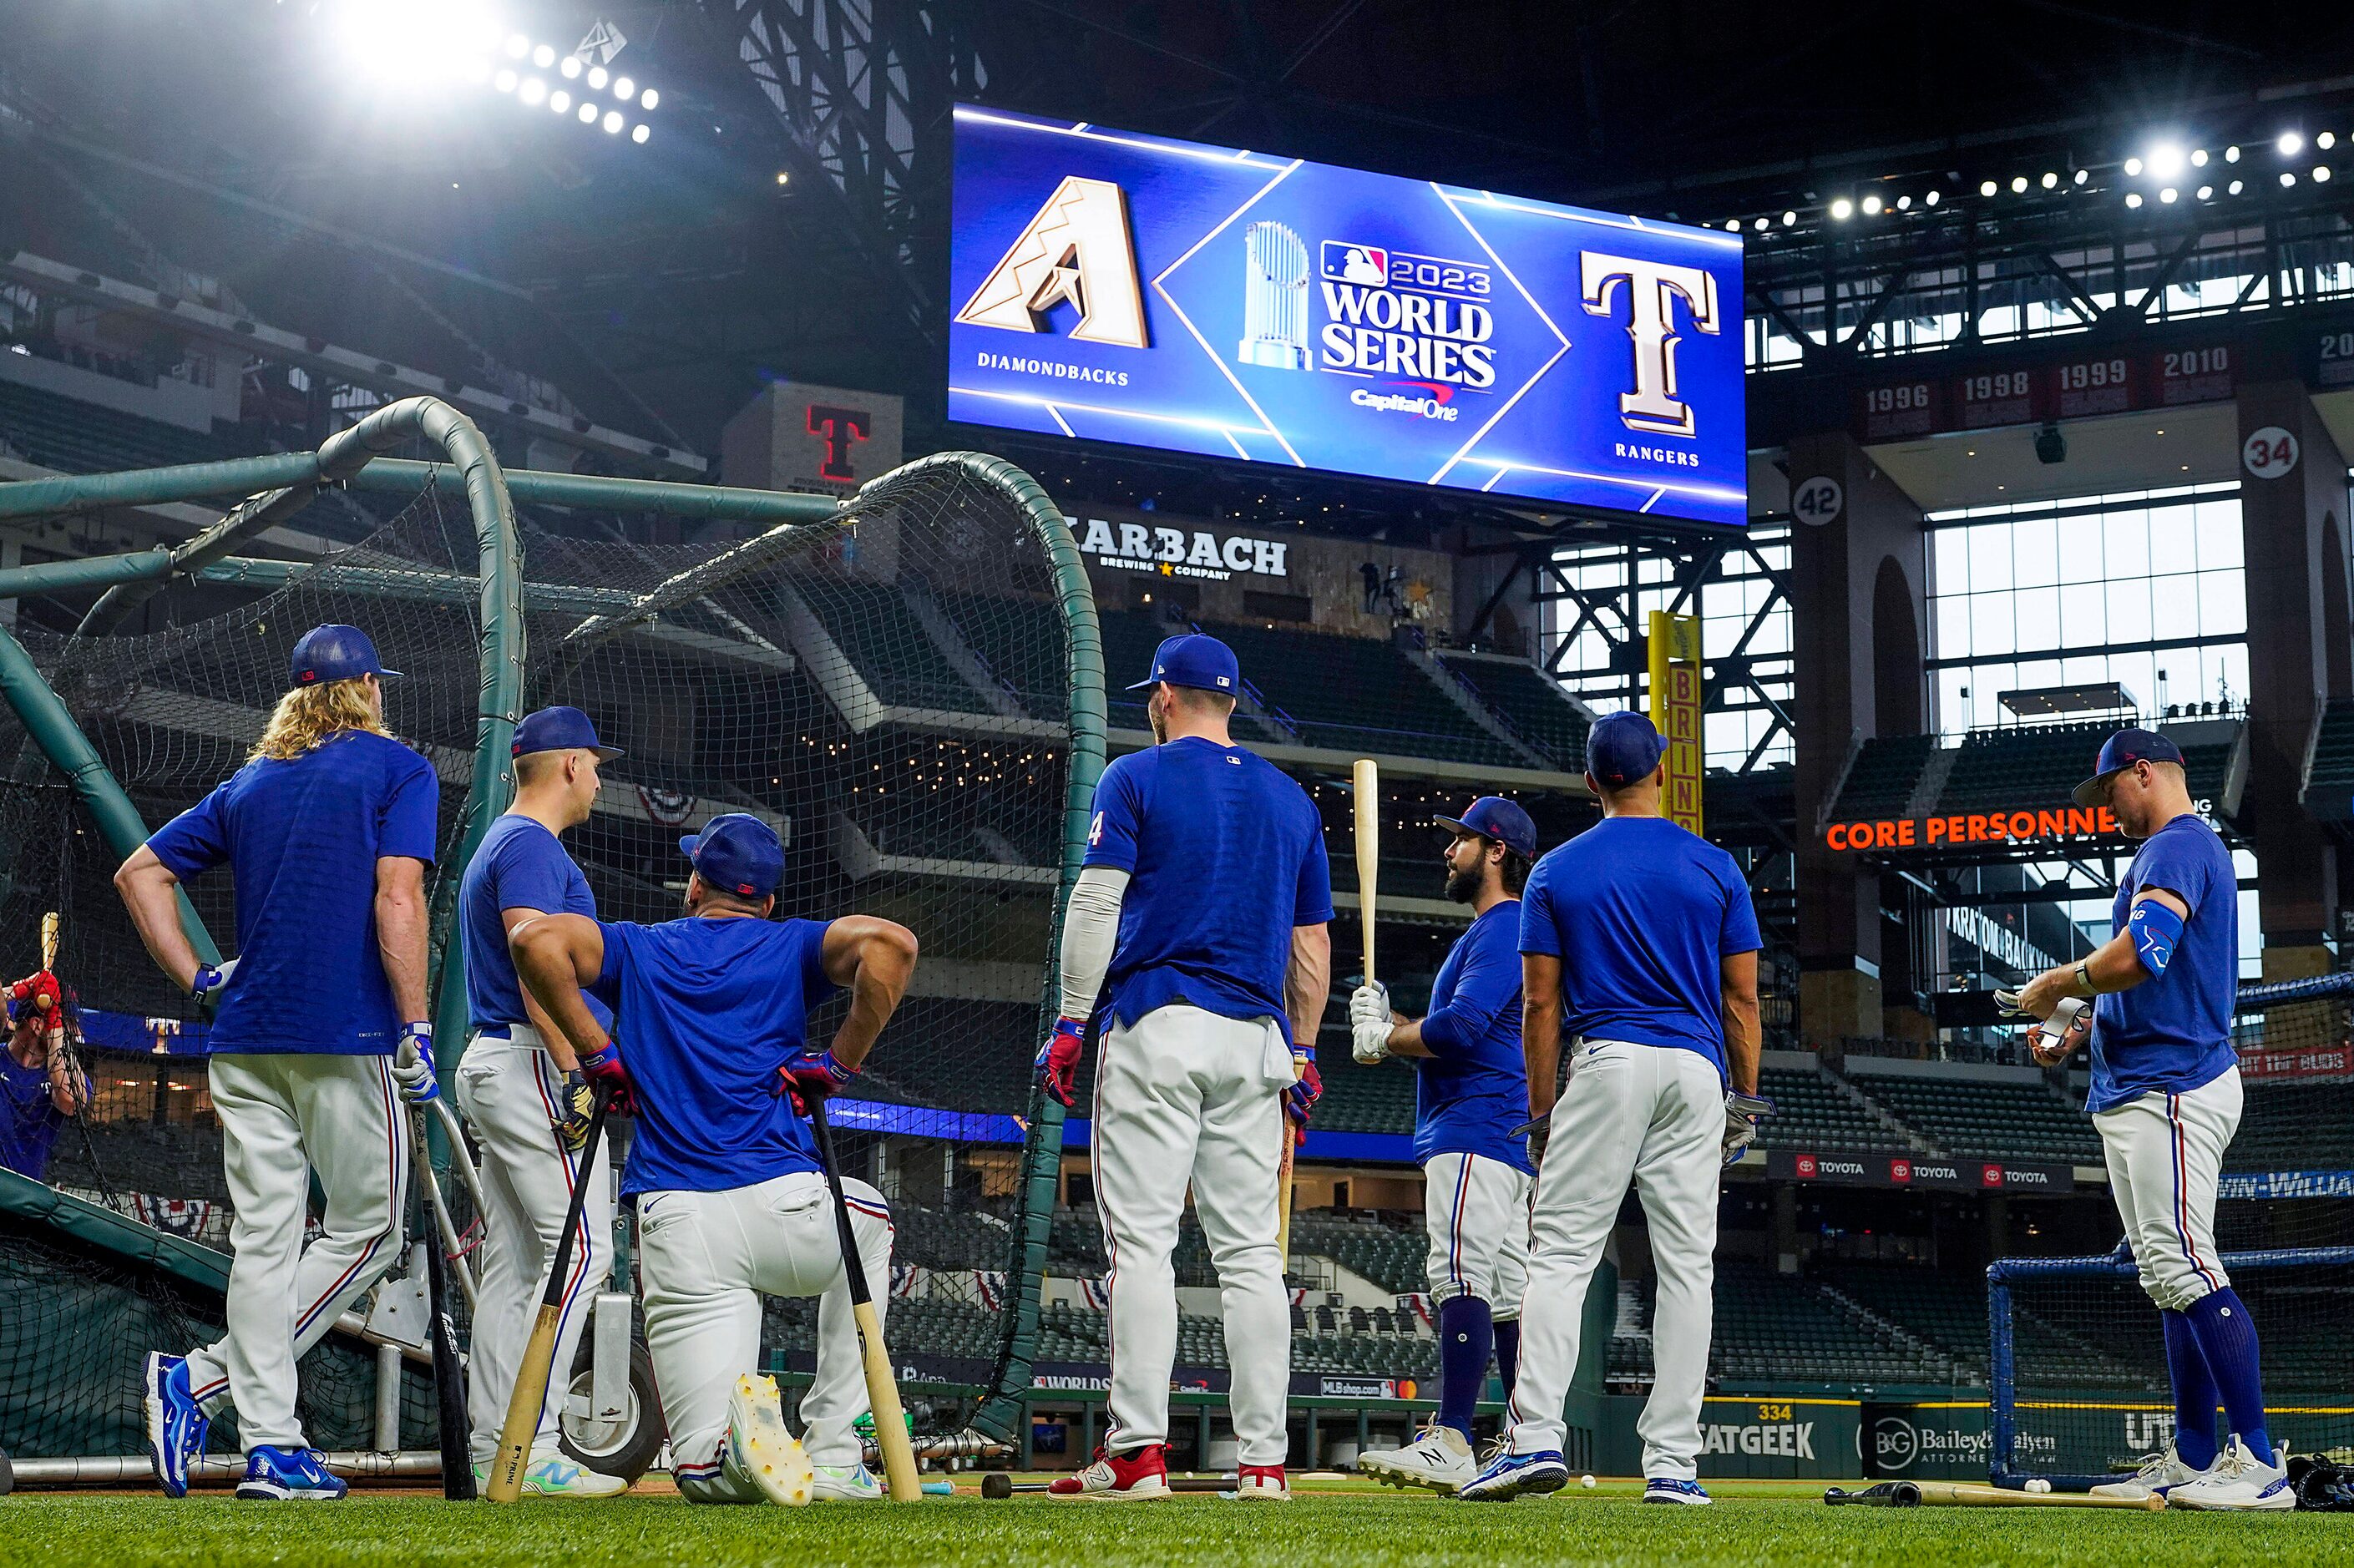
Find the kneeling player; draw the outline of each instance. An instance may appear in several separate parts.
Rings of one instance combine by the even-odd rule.
[[[689,1501],[805,1503],[815,1498],[877,1499],[882,1490],[863,1464],[854,1422],[867,1411],[863,1368],[831,1200],[811,1134],[795,1113],[801,1097],[827,1095],[852,1078],[903,993],[917,953],[913,934],[879,917],[770,921],[784,860],[777,834],[757,818],[726,814],[680,842],[694,863],[684,918],[652,927],[557,913],[523,922],[509,937],[519,977],[575,1046],[584,1074],[639,1117],[621,1192],[638,1204],[648,1340],[683,1494]],[[787,1432],[771,1380],[758,1374],[762,1295],[821,1297],[815,1381],[802,1403],[807,1450]],[[888,1279],[892,1225],[883,1197],[865,1182],[843,1181],[866,1277]],[[807,1010],[840,988],[852,992],[849,1012],[828,1051],[805,1049]],[[584,987],[614,1009],[615,1034],[601,1029],[583,1000]]]

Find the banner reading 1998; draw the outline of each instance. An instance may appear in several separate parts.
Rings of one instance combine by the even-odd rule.
[[[1733,526],[1746,524],[1740,240],[1734,236],[1295,160],[961,106],[957,111],[948,413],[958,420]]]

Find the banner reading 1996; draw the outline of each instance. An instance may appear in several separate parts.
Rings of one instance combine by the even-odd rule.
[[[1741,251],[1738,237],[1296,160],[961,106],[957,111],[948,413],[957,420],[1733,526],[1746,524]]]

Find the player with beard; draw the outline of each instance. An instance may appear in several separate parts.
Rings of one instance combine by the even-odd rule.
[[[1534,1172],[1520,1128],[1529,1118],[1521,1035],[1520,895],[1537,850],[1535,830],[1523,808],[1492,795],[1476,800],[1459,817],[1434,819],[1452,836],[1444,855],[1447,897],[1474,909],[1473,925],[1454,945],[1437,973],[1428,1014],[1416,1022],[1392,1011],[1384,986],[1358,986],[1350,1001],[1354,1059],[1372,1065],[1394,1055],[1414,1060],[1419,1075],[1415,1153],[1425,1172],[1430,1292],[1437,1307],[1442,1359],[1440,1410],[1416,1442],[1402,1449],[1362,1455],[1358,1468],[1395,1485],[1420,1485],[1448,1494],[1477,1476],[1470,1424],[1493,1351],[1508,1395],[1517,1371],[1521,1301],[1526,1285],[1529,1196]]]

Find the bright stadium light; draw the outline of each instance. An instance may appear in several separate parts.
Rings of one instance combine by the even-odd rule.
[[[499,48],[500,37],[479,5],[461,0],[346,0],[328,13],[339,45],[357,70],[387,85],[408,89],[464,79],[474,75]]]
[[[1882,211],[1883,204],[1881,197],[1876,195],[1869,195],[1861,201],[1861,207],[1866,216],[1876,216]]]
[[[561,75],[567,79],[577,79],[582,74],[583,67],[581,60],[576,56],[566,56],[559,68]]]
[[[511,69],[500,69],[494,80],[495,90],[501,92],[513,92],[518,84],[517,73]]]
[[[625,103],[635,96],[636,88],[632,79],[623,74],[615,78],[612,84],[612,90],[615,96]]]
[[[2325,183],[2332,177],[2332,172],[2328,165],[2317,165],[2312,171],[2311,177],[2317,183]]]
[[[623,116],[617,111],[608,111],[601,121],[602,129],[609,134],[617,134],[622,130],[624,122]]]
[[[2129,208],[2139,208],[2143,204],[2143,197],[2137,193],[2128,193],[2126,198],[2126,206]]]
[[[1982,182],[1979,187],[1979,193],[1982,197],[1993,197],[1997,193],[1998,187],[1995,181],[1988,179]]]
[[[642,108],[648,111],[652,111],[659,105],[660,96],[655,89],[646,88],[640,100]]]
[[[1845,221],[1852,216],[1854,208],[1852,201],[1845,197],[1839,197],[1832,202],[1829,209],[1830,217],[1837,221]]]
[[[2334,147],[2337,139],[2333,132],[2325,131],[2316,137],[2316,146],[2325,151]]]
[[[2028,189],[2028,182],[2024,175],[2014,176],[2010,183],[2010,189],[2015,194],[2022,194]]]
[[[1797,216],[1795,210],[1785,210],[1780,220],[1785,228],[1794,227],[1797,221]],[[782,175],[779,182],[782,183]]]
[[[1941,193],[1937,190],[1932,189],[1925,196],[1925,205],[1933,207],[1938,205],[1941,199]]]
[[[1724,227],[1728,232],[1739,233],[1741,226],[1738,219],[1726,220]]]
[[[1769,219],[1762,216],[1755,219],[1754,226],[1755,230],[1761,232],[1766,231],[1769,227]]]
[[[2227,194],[2236,196],[2243,193],[2244,185],[2243,181],[2235,179],[2231,182],[2227,188]]]
[[[587,82],[589,89],[601,90],[605,88],[610,79],[610,75],[603,66],[591,66],[587,74]]]
[[[2138,176],[2143,171],[2143,161],[2137,157],[2127,157],[2123,165],[2123,172],[2129,177]]]
[[[2202,184],[2197,190],[2197,197],[2201,201],[2206,201],[2211,198],[2213,194],[2213,186]]]
[[[2159,194],[2159,198],[2162,204],[2170,204],[2176,201],[2178,195],[2177,189],[2171,185],[2162,188]]]
[[[518,100],[528,106],[537,106],[546,96],[546,85],[540,78],[533,77],[524,80],[518,90]]]
[[[2278,176],[2280,185],[2285,188],[2292,186],[2296,183],[2296,175],[2292,171],[2283,171]]]
[[[2294,156],[2303,150],[2304,139],[2298,132],[2289,131],[2284,132],[2278,137],[2275,145],[2280,154],[2285,156]]]
[[[2089,171],[2080,168],[2074,172],[2072,183],[2077,186],[2083,186],[2087,181],[2089,177]]]
[[[566,112],[569,110],[572,101],[568,92],[559,90],[552,93],[548,101],[549,106],[553,111],[560,114]]]
[[[1912,197],[1907,195],[1899,197],[1894,205],[1897,210],[1902,211],[1908,210],[1912,203]]]
[[[2235,164],[2241,159],[2241,149],[2236,145],[2231,145],[2226,148],[2223,155],[2226,162]]]
[[[2184,154],[2179,145],[2169,143],[2160,143],[2150,149],[2147,162],[2149,171],[2159,179],[2170,178],[2179,174],[2184,164]]]
[[[577,112],[578,120],[584,123],[595,123],[599,118],[598,109],[594,103],[583,101],[579,105]]]
[[[530,40],[523,34],[517,33],[507,37],[504,48],[505,53],[510,58],[522,59],[531,51]]]
[[[631,138],[633,143],[642,144],[649,141],[650,130],[646,124],[641,123],[632,130]]]
[[[2040,182],[2041,188],[2048,190],[2054,188],[2058,183],[2058,175],[2054,172],[2047,171],[2041,176]]]
[[[543,70],[553,66],[556,57],[555,49],[549,45],[543,44],[536,47],[532,55],[533,63]]]
[[[2193,166],[2201,167],[2206,166],[2210,160],[2210,155],[2204,148],[2193,150],[2190,155],[2190,161]]]

